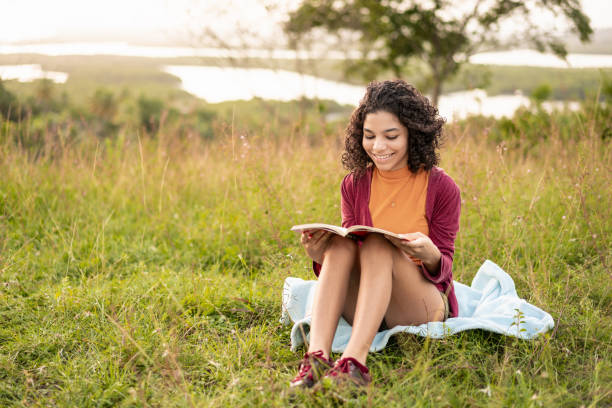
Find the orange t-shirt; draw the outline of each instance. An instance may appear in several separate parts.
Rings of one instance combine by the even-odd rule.
[[[369,207],[374,227],[385,229],[395,233],[402,233],[421,232],[427,236],[429,232],[425,209],[429,172],[421,169],[414,175],[407,166],[401,169],[390,171],[384,171],[374,168],[372,179]]]

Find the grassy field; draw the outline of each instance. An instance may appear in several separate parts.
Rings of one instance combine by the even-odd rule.
[[[339,223],[339,183],[344,174],[339,163],[342,145],[341,130],[318,133],[299,125],[281,138],[268,138],[269,127],[239,134],[240,123],[229,123],[213,142],[180,136],[162,128],[153,136],[122,128],[115,139],[80,138],[78,143],[67,142],[59,131],[35,154],[14,144],[11,135],[29,124],[0,121],[0,406],[263,406],[338,405],[327,393],[287,395],[287,383],[295,374],[302,354],[289,351],[290,327],[280,325],[282,280],[289,276],[312,278],[309,263],[289,226],[310,221]],[[401,334],[385,351],[371,355],[368,362],[375,381],[365,395],[353,400],[342,390],[348,404],[378,406],[612,406],[612,302],[610,265],[612,261],[612,147],[589,119],[575,129],[577,139],[561,140],[556,121],[540,131],[548,136],[525,153],[520,140],[511,145],[490,143],[483,131],[457,125],[447,127],[448,140],[442,152],[442,166],[461,187],[463,205],[454,266],[455,279],[469,284],[484,259],[492,259],[514,278],[519,295],[552,314],[556,329],[531,342],[480,331],[470,331],[438,341]]]

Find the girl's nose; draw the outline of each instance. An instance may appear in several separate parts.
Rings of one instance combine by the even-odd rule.
[[[373,148],[372,146],[373,151],[382,151],[385,149],[385,145],[384,142],[378,139],[375,139],[374,141]]]

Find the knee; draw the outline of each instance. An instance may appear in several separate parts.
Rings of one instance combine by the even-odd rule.
[[[334,253],[351,256],[354,256],[357,252],[357,244],[353,240],[343,237],[334,234],[330,239],[330,241],[324,254]]]
[[[361,267],[361,274],[368,274],[372,273],[377,274],[383,271],[391,271],[393,268],[393,255],[394,245],[381,235],[379,234],[370,234],[365,239],[359,250],[359,260]]]
[[[361,252],[363,253],[374,252],[382,254],[385,253],[391,253],[393,248],[393,244],[389,241],[381,234],[369,234],[364,241],[361,247]]]

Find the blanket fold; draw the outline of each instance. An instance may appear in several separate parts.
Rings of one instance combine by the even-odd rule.
[[[554,327],[554,322],[550,314],[518,297],[512,278],[497,265],[488,259],[481,266],[475,276],[470,287],[454,280],[455,290],[459,305],[459,317],[448,319],[444,322],[432,322],[417,326],[398,326],[377,333],[370,348],[371,352],[382,350],[392,335],[402,332],[435,338],[440,338],[471,329],[481,329],[524,339],[532,339]],[[289,276],[285,281],[283,291],[281,323],[289,324],[293,322],[291,333],[291,349],[296,350],[304,341],[304,335],[308,341],[313,296],[318,282],[314,280],[307,281]],[[349,341],[352,328],[341,316],[332,344],[332,352],[343,352]]]

